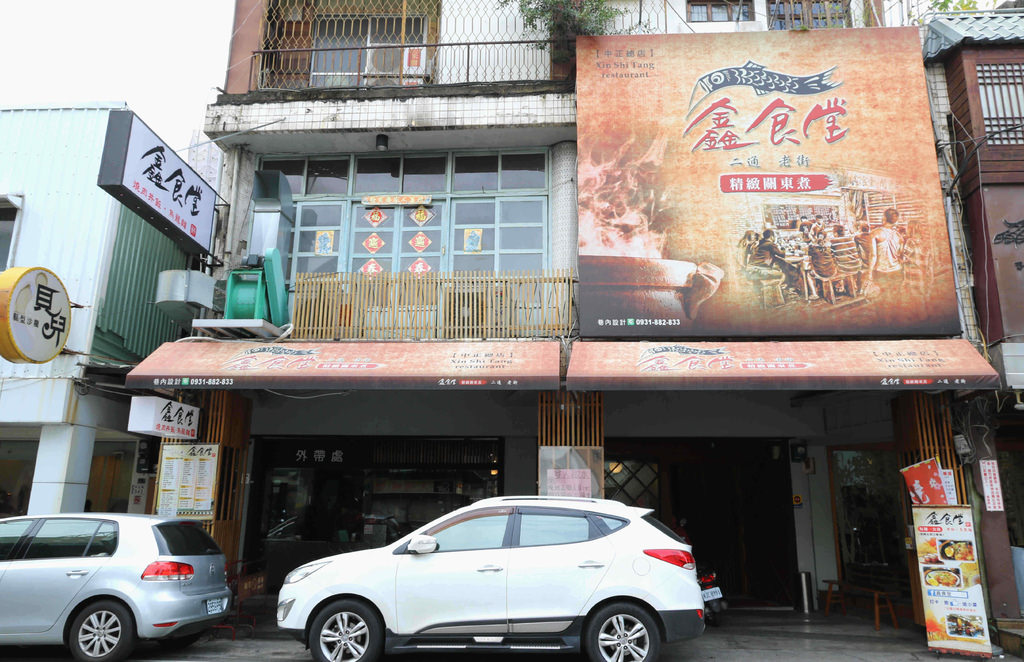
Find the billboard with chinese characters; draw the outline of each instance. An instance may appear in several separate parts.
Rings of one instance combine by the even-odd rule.
[[[577,57],[580,316],[584,336],[947,335],[959,333],[949,242],[941,197],[918,34],[915,28],[589,37],[579,39]]]
[[[975,530],[970,507],[962,505],[945,505],[935,506],[913,505],[915,544],[926,622],[927,645],[931,651],[991,658],[992,648],[989,637],[984,596],[979,565],[980,553],[976,543]]]
[[[172,239],[187,253],[209,253],[213,236],[216,193],[197,173],[132,112],[125,110],[110,113],[98,180],[100,187]]]

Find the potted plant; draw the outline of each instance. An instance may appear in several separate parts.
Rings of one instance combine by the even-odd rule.
[[[551,37],[552,79],[572,78],[575,74],[575,41],[577,36],[608,34],[614,19],[625,13],[624,9],[612,7],[610,0],[501,0],[502,6],[517,4],[526,28]]]

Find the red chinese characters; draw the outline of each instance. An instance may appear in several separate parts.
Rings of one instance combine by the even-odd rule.
[[[737,126],[730,115],[739,113],[728,96],[715,101],[689,124],[684,132],[684,136],[705,120],[710,120],[711,124],[693,145],[690,151],[733,150],[757,144],[757,140],[745,140],[746,135],[758,130],[770,118],[769,140],[774,147],[786,144],[800,145],[801,141],[797,136],[797,130],[789,127],[789,120],[799,111],[779,96],[767,104],[748,126],[741,137],[735,130]],[[823,104],[816,104],[805,115],[802,124],[803,137],[809,139],[812,124],[824,119],[825,125],[823,140],[831,145],[846,136],[849,130],[840,125],[840,118],[847,115],[846,99],[834,97]]]
[[[684,135],[707,117],[711,117],[712,125],[692,147],[690,151],[695,151],[699,148],[708,151],[720,149],[731,150],[740,148],[755,144],[754,142],[741,142],[739,136],[731,129],[735,127],[728,114],[737,112],[728,97],[722,97],[694,119],[684,132]]]

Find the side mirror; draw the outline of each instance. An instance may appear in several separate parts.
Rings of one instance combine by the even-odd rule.
[[[434,552],[437,548],[437,542],[434,537],[425,535],[416,535],[409,541],[407,549],[408,553],[415,554],[428,554]]]

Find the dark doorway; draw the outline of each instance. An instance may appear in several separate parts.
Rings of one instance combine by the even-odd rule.
[[[675,526],[680,517],[686,519],[685,529],[692,543],[698,564],[708,564],[715,569],[724,592],[736,606],[788,605],[793,603],[793,582],[797,567],[789,452],[787,440],[763,439],[687,440],[618,440],[606,442],[606,462],[643,462],[659,468],[658,496],[654,494],[656,514],[666,525]],[[624,493],[610,494],[606,483],[607,497],[623,500]]]

